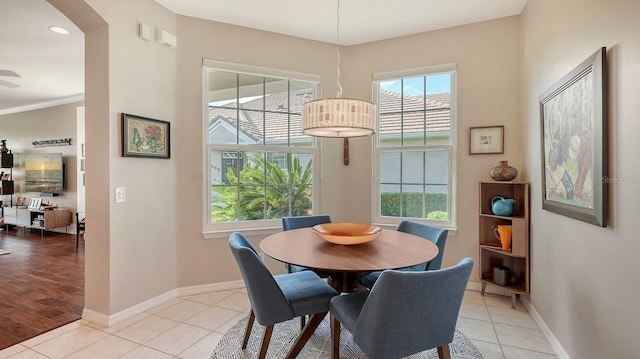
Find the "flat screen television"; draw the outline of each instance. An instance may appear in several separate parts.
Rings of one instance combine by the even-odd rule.
[[[24,156],[25,166],[25,192],[37,192],[45,194],[59,194],[63,192],[64,182],[64,170],[63,157],[61,153],[43,153],[39,154],[28,154]]]

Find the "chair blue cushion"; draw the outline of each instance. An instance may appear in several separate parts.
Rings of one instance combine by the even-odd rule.
[[[285,217],[282,218],[283,230],[287,231],[295,229],[312,227],[318,224],[331,223],[331,217],[328,215],[313,215],[311,216]]]
[[[251,305],[259,324],[266,326],[288,320],[298,316],[308,315],[328,311],[330,298],[338,294],[333,288],[312,271],[306,271],[276,276],[272,276],[255,250],[242,234],[235,232],[230,236],[229,243],[243,276]]]
[[[247,290],[249,299],[257,320],[262,325],[267,326],[294,318],[293,310],[278,285],[260,257],[253,247],[241,233],[233,232],[229,239],[229,243],[230,247],[242,274]]]
[[[420,271],[440,269],[444,253],[448,232],[446,229],[429,225],[407,220],[403,220],[397,227],[397,231],[413,234],[424,238],[433,242],[438,247],[439,251],[438,255],[428,262],[400,269],[400,271]],[[377,272],[372,272],[362,277],[361,282],[366,288],[372,288],[375,283],[382,272],[376,271]]]
[[[251,309],[241,348],[246,349],[251,333],[254,320],[265,327],[263,335],[259,358],[265,358],[269,347],[269,343],[275,324],[286,321],[298,316],[303,317],[307,315],[312,316],[297,337],[287,355],[288,358],[295,358],[321,322],[328,312],[330,298],[339,294],[317,275],[310,271],[281,275],[275,277],[271,275],[264,262],[250,243],[240,232],[233,232],[229,238],[229,245],[239,267],[246,286],[249,299],[251,303]]]
[[[368,274],[362,277],[361,276],[360,282],[367,288],[371,289],[378,279],[379,277],[382,273],[382,271],[376,271]]]
[[[330,308],[332,315],[338,318],[344,327],[352,333],[355,331],[357,321],[360,315],[360,313],[369,295],[370,291],[364,291],[360,292],[357,292],[346,295],[337,296],[331,300]]]
[[[473,264],[471,258],[465,258],[455,266],[446,269],[417,272],[406,272],[395,270],[384,271],[369,293],[364,292],[332,297],[330,305],[331,315],[340,321],[353,335],[353,340],[370,359],[400,358],[435,347],[446,345],[452,341],[463,296]]]
[[[331,223],[331,217],[328,215],[313,215],[311,216],[285,217],[282,218],[282,222],[283,230],[286,231],[295,229],[306,228],[312,227],[318,224]],[[306,267],[291,264],[289,263],[285,263],[285,267],[288,273],[292,273],[309,270],[311,269]],[[314,272],[323,278],[329,277],[330,273],[318,270],[314,270]]]
[[[311,271],[304,271],[300,272],[275,276],[274,278],[293,310],[294,317],[329,311],[329,299],[338,294],[333,288],[321,279],[318,275]]]

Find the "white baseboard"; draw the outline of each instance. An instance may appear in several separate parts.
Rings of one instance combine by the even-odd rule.
[[[116,313],[112,315],[107,315],[90,310],[85,308],[82,314],[82,318],[88,320],[106,327],[109,327],[124,321],[164,303],[177,298],[177,290],[174,289],[165,293],[138,304]]]
[[[86,308],[84,308],[81,317],[86,320],[96,323],[105,327],[109,327],[109,316]]]
[[[178,288],[177,293],[178,297],[193,295],[201,294],[218,291],[227,290],[240,289],[245,288],[244,280],[235,280],[237,281],[232,281],[202,285],[187,287]]]
[[[558,340],[531,303],[526,295],[520,295],[519,297],[522,303],[528,311],[552,347],[555,352],[558,359],[571,359]],[[485,292],[500,295],[511,296],[510,292],[501,289],[497,286],[489,285],[486,288]],[[477,291],[481,291],[481,283],[475,283],[469,282],[467,285],[467,290]]]
[[[244,280],[238,280],[179,288],[167,292],[156,297],[109,316],[84,308],[82,318],[104,326],[109,327],[131,318],[157,306],[179,297],[201,294],[218,291],[226,290],[241,289],[245,287]],[[536,323],[540,328],[543,334],[549,341],[559,359],[571,359],[555,336],[535,309],[526,296],[522,295],[520,297],[523,304],[527,309]],[[499,295],[511,296],[510,294],[496,286],[489,285],[484,292]],[[481,283],[468,282],[466,289],[481,292]]]
[[[550,329],[546,324],[533,305],[529,301],[525,296],[521,296],[521,300],[523,304],[527,309],[535,322],[539,327],[544,335],[547,339],[551,345],[556,354],[559,359],[571,359],[567,352],[564,349],[556,337]]]
[[[243,279],[242,280],[232,281],[202,285],[188,287],[184,287],[169,291],[143,302],[111,315],[107,315],[91,310],[85,308],[82,314],[82,318],[106,327],[112,326],[131,318],[155,307],[178,297],[201,294],[224,290],[241,289],[245,287]]]

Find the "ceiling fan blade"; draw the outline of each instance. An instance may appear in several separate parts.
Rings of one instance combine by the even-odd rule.
[[[0,70],[0,76],[17,77],[21,77],[20,75],[13,71],[7,70]]]
[[[3,86],[11,88],[16,88],[20,87],[20,85],[6,81],[2,80],[0,80],[0,86]]]

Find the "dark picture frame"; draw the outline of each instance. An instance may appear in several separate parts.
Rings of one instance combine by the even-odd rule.
[[[504,154],[504,125],[498,126],[470,127],[469,150],[469,155],[482,154]]]
[[[170,158],[170,122],[124,113],[122,113],[122,157],[134,157],[157,158],[166,159]]]
[[[607,194],[605,184],[605,174],[607,167],[607,133],[606,48],[602,47],[546,91],[539,98],[541,125],[542,192],[542,205],[543,209],[592,224],[605,227],[606,223]]]

